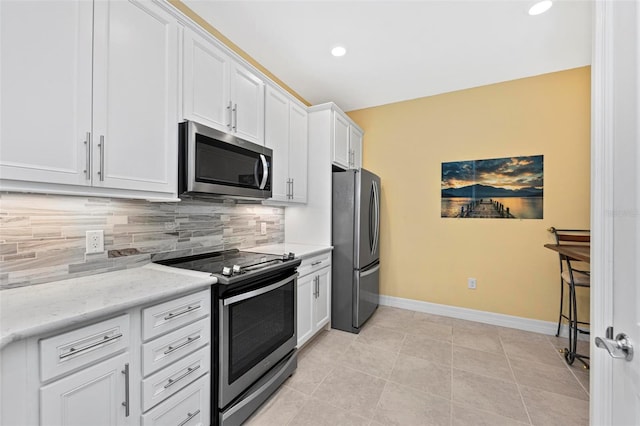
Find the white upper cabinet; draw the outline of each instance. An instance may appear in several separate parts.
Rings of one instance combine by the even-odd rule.
[[[93,7],[91,2],[59,2],[0,1],[0,27],[2,31],[0,42],[0,59],[2,68],[0,84],[0,177],[4,179],[61,184],[90,185],[91,177],[86,171],[90,147],[85,143],[91,131],[92,31]]]
[[[333,136],[331,148],[332,148],[332,163],[337,166],[344,169],[360,169],[362,162],[362,140],[363,134],[361,130],[353,124],[349,118],[341,110],[333,109]]]
[[[177,130],[178,38],[177,21],[168,13],[149,1],[126,2],[116,1],[99,1],[95,2],[94,47],[94,93],[93,100],[94,122],[94,145],[98,150],[98,155],[94,155],[93,179],[94,185],[115,188],[165,192],[175,192],[177,183]]]
[[[169,199],[175,199],[177,179],[177,86],[178,42],[177,20],[161,7],[150,1],[105,1],[0,2],[2,81],[0,172],[4,189],[10,190]]]
[[[184,42],[183,107],[185,118],[228,132],[231,128],[231,107],[229,103],[229,64],[231,60],[222,50],[190,29],[184,29]]]
[[[275,88],[267,85],[265,101],[265,145],[273,150],[272,168],[273,172],[272,181],[272,201],[291,203],[307,203],[307,172],[308,134],[307,111],[289,96]]]
[[[332,152],[332,159],[333,163],[346,169],[349,168],[350,162],[349,131],[349,122],[342,114],[337,111],[334,111],[334,120]]]
[[[196,121],[225,132],[234,134],[246,140],[260,144],[264,143],[264,82],[259,76],[233,59],[212,41],[200,35],[190,28],[186,28],[184,36],[183,110],[185,119]]]
[[[351,156],[351,160],[349,168],[356,169],[361,169],[362,165],[362,144],[363,134],[360,130],[355,127],[351,125],[350,127],[349,140],[350,152]]]

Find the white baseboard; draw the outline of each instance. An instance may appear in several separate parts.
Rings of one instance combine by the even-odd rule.
[[[549,335],[555,335],[557,328],[557,323],[508,315],[452,306],[390,296],[380,295],[379,303],[382,305],[455,318],[522,330]],[[560,335],[563,337],[568,337],[568,326],[563,324]],[[589,340],[589,335],[579,335],[579,340]]]

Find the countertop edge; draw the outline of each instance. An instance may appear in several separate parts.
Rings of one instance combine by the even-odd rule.
[[[189,276],[197,281],[184,286],[166,288],[148,293],[142,296],[134,297],[120,303],[106,305],[100,308],[61,317],[56,320],[51,320],[32,325],[28,324],[23,327],[17,326],[0,336],[0,351],[9,344],[36,336],[50,333],[76,325],[83,325],[87,322],[99,319],[137,307],[155,303],[165,299],[206,289],[217,283],[217,279],[201,272],[187,271],[151,263],[141,267],[141,269],[148,269],[170,274]],[[55,282],[43,285],[56,285]],[[98,277],[103,274],[97,274],[92,277]]]

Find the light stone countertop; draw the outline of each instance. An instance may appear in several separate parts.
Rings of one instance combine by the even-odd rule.
[[[49,283],[0,291],[0,349],[12,342],[77,324],[81,325],[89,320],[124,311],[134,307],[196,291],[209,287],[218,281],[207,273],[184,270],[151,263],[138,268],[130,269],[70,279]]]
[[[279,244],[275,244],[254,247],[252,248],[242,250],[253,252],[272,254],[282,254],[292,252],[298,257],[303,259],[311,257],[324,252],[330,251],[334,248],[332,246],[310,245],[304,244],[283,243]]]

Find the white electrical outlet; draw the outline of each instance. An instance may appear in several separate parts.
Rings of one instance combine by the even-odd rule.
[[[96,253],[100,253],[104,252],[104,234],[103,230],[96,230],[92,231],[86,231],[86,254]]]
[[[267,226],[266,222],[261,222],[261,235],[266,235],[267,233]]]
[[[477,282],[476,278],[470,278],[472,277],[468,278],[468,288],[471,289],[476,289],[477,283]]]

